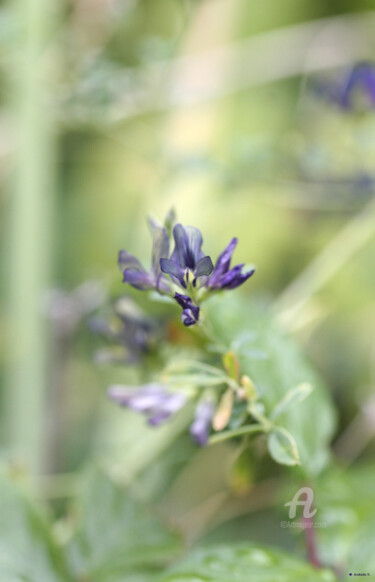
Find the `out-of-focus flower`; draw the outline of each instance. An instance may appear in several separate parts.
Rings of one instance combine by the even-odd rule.
[[[186,402],[186,397],[183,393],[169,392],[164,385],[156,384],[147,384],[139,388],[127,386],[116,385],[109,388],[108,393],[109,398],[121,406],[127,407],[146,416],[150,425],[157,426],[161,424],[183,407]]]
[[[166,231],[163,227],[155,227],[153,230],[153,240],[151,270],[149,272],[143,267],[138,259],[125,250],[120,250],[118,258],[118,265],[123,274],[123,282],[128,283],[136,289],[143,290],[155,289],[160,292],[168,292],[169,288],[168,281],[162,273],[160,266],[160,259],[169,255],[169,238]]]
[[[122,363],[133,364],[138,362],[144,356],[151,352],[162,335],[160,328],[156,321],[146,316],[130,297],[123,297],[115,303],[113,317],[96,317],[89,320],[88,324],[91,331],[104,337],[114,344],[114,346],[98,349],[94,355],[94,360],[99,363]]]
[[[326,98],[333,103],[345,110],[350,110],[370,108],[371,110],[375,105],[375,66],[371,63],[360,63],[353,67],[342,76],[338,81],[322,82],[316,84],[316,90],[318,94]]]
[[[45,314],[53,323],[56,334],[63,336],[71,335],[85,316],[92,312],[101,306],[105,299],[105,292],[103,287],[98,281],[87,281],[70,292],[59,289],[52,289],[46,292],[43,309]]]
[[[212,421],[215,411],[215,407],[214,403],[210,400],[203,400],[199,402],[196,408],[194,420],[190,427],[190,433],[193,439],[198,445],[203,446],[207,444],[208,439],[210,431]]]
[[[187,402],[187,396],[180,392],[170,392],[166,386],[156,383],[150,383],[139,387],[118,385],[111,386],[108,390],[108,397],[113,401],[122,407],[126,407],[145,416],[151,426],[158,426],[162,424],[179,411]],[[194,420],[190,427],[190,433],[194,442],[200,446],[206,446],[211,428],[212,419],[215,411],[215,405],[213,401],[206,398],[197,403]]]
[[[238,241],[238,238],[233,238],[218,258],[213,272],[208,280],[207,285],[210,289],[233,289],[241,285],[250,277],[254,274],[255,270],[256,269],[252,268],[242,273],[242,271],[244,264],[237,265],[231,268],[230,266],[233,253]]]
[[[180,293],[175,293],[174,297],[178,304],[183,308],[183,312],[181,316],[181,320],[185,326],[189,326],[194,325],[198,321],[199,317],[200,308],[198,306],[194,305],[190,297],[186,295],[178,294]]]
[[[160,258],[160,266],[162,272],[171,276],[174,281],[185,289],[190,282],[195,287],[199,277],[210,275],[213,269],[213,265],[209,256],[205,256],[202,250],[203,239],[199,230],[194,227],[177,224],[173,230],[173,234],[175,243],[175,247],[169,259],[165,258]]]

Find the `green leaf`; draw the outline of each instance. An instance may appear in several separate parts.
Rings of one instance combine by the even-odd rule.
[[[276,426],[269,435],[267,443],[269,452],[272,458],[278,463],[291,466],[300,464],[297,446],[295,441],[291,434],[285,429]]]
[[[239,363],[237,358],[233,351],[229,351],[224,354],[222,359],[224,367],[228,375],[232,379],[237,382],[239,381]]]
[[[158,578],[157,582],[267,582],[315,582],[334,582],[336,579],[333,573],[328,570],[316,570],[309,565],[283,552],[252,544],[234,544],[232,545],[220,545],[207,548],[198,549],[194,551],[178,565],[174,567]]]
[[[137,572],[146,568],[151,570],[167,563],[181,548],[181,539],[163,524],[157,517],[129,496],[128,492],[115,485],[102,471],[92,469],[87,477],[81,498],[82,514],[80,527],[67,549],[69,560],[76,577],[100,582],[115,581],[118,576]]]
[[[50,532],[48,523],[37,509],[32,506],[26,497],[11,480],[1,474],[0,482],[0,580],[6,582],[70,582],[74,580],[69,576],[63,555],[57,547]]]
[[[305,382],[288,391],[286,395],[280,400],[273,410],[270,416],[273,420],[284,413],[291,408],[297,404],[303,401],[306,397],[310,395],[313,389],[312,385]]]
[[[239,337],[243,337],[247,331],[249,339],[248,349],[242,342],[240,353],[236,354],[240,362],[240,374],[246,374],[253,380],[259,393],[259,400],[266,405],[266,417],[286,395],[292,386],[308,383],[315,388],[308,399],[285,411],[279,423],[291,433],[296,441],[303,469],[309,475],[318,474],[325,466],[329,458],[329,445],[335,426],[335,414],[329,392],[319,376],[309,364],[293,340],[280,331],[274,324],[271,316],[248,301],[238,300],[238,294],[229,294],[210,299],[206,304],[206,316],[218,341],[229,346]],[[254,349],[262,352],[267,356],[262,359],[252,357]]]

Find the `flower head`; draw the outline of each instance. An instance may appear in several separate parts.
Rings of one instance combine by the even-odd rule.
[[[210,257],[205,256],[201,248],[203,243],[203,239],[200,232],[197,228],[189,226],[184,227],[180,224],[176,224],[173,231],[175,246],[170,258],[160,258],[160,267],[162,272],[171,276],[172,280],[185,289],[190,282],[195,287],[199,277],[209,276],[213,269],[213,265]]]
[[[233,289],[243,284],[255,272],[254,268],[247,270],[249,271],[242,272],[244,265],[243,263],[231,268],[230,266],[233,253],[238,241],[238,238],[233,238],[218,258],[213,272],[208,280],[207,285],[210,289]]]
[[[230,266],[232,255],[237,244],[237,239],[233,238],[218,258],[215,267],[210,257],[202,251],[203,239],[201,232],[193,226],[184,226],[179,223],[173,227],[174,249],[170,255],[170,249],[169,238],[175,218],[174,212],[169,212],[163,227],[155,220],[150,220],[150,225],[153,232],[152,266],[149,272],[142,266],[138,259],[125,250],[121,250],[119,254],[119,265],[123,273],[123,281],[140,290],[156,289],[160,293],[173,297],[183,310],[181,319],[185,326],[192,326],[199,321],[201,303],[217,290],[233,289],[241,285],[254,273],[254,269],[243,270],[244,264]],[[175,291],[177,286],[185,290],[184,295]]]

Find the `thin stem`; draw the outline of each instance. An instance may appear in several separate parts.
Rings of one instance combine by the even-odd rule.
[[[223,371],[220,369],[205,363],[199,361],[189,360],[181,360],[179,361],[173,362],[165,368],[165,372],[172,372],[186,369],[191,368],[203,371],[213,375],[223,377]]]
[[[304,517],[303,522],[304,526],[305,540],[306,544],[308,561],[316,568],[322,568],[322,565],[318,556],[316,540],[314,526],[313,521],[311,517]]]
[[[209,444],[214,444],[233,438],[240,436],[258,433],[261,432],[265,432],[264,426],[257,424],[253,424],[255,425],[250,425],[231,430],[225,431],[217,434],[210,437]]]
[[[249,413],[253,416],[254,419],[258,421],[260,425],[262,425],[263,428],[265,432],[269,432],[271,429],[273,425],[274,424],[261,413],[258,411],[254,405],[250,405],[248,408]]]

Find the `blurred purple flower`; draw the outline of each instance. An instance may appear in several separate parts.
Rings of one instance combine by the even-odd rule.
[[[138,388],[136,387],[116,385],[109,388],[108,393],[109,398],[121,406],[127,407],[146,416],[150,425],[157,426],[161,424],[183,407],[186,402],[186,398],[185,394],[168,392],[164,386],[159,384],[147,384]]]
[[[68,292],[61,289],[52,289],[47,291],[44,300],[43,311],[53,324],[55,333],[60,336],[69,336],[73,334],[82,320],[90,313],[94,311],[102,305],[106,296],[103,286],[98,281],[88,281],[76,287],[73,291]]]
[[[360,92],[367,102],[367,105],[372,108],[375,106],[375,66],[371,63],[360,63],[350,69],[339,81],[321,82],[316,84],[316,89],[317,93],[327,98],[332,102],[345,110],[352,110],[356,109],[356,104],[355,99],[357,92]]]
[[[99,317],[91,318],[88,323],[89,328],[92,332],[102,336],[111,342],[116,345],[106,348],[102,348],[96,351],[94,355],[95,361],[99,363],[137,363],[144,356],[151,352],[153,347],[157,344],[158,339],[162,337],[158,323],[145,315],[135,303],[128,297],[123,297],[116,302],[114,308],[114,312],[111,317]]]
[[[244,265],[243,263],[231,268],[230,265],[233,253],[238,241],[238,238],[233,238],[218,258],[213,272],[208,280],[207,285],[210,289],[233,289],[243,284],[248,278],[254,274],[255,270],[254,268],[250,269],[246,272],[242,272]]]
[[[160,258],[160,266],[162,272],[171,276],[172,280],[185,289],[190,282],[195,288],[198,277],[207,276],[213,271],[213,265],[210,257],[205,256],[201,248],[203,243],[203,239],[200,232],[197,228],[189,226],[184,227],[180,224],[176,224],[173,231],[175,246],[170,258]]]
[[[190,427],[190,433],[193,439],[198,445],[202,446],[206,445],[209,437],[212,419],[215,411],[215,406],[213,402],[209,400],[203,400],[199,402],[196,408],[194,420]]]

